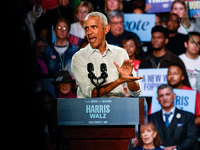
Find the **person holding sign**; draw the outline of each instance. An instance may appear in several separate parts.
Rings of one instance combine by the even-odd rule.
[[[158,87],[157,92],[158,97],[157,98],[162,108],[161,110],[150,115],[149,116],[148,121],[154,123],[158,131],[160,137],[162,141],[162,145],[164,146],[164,150],[173,150],[178,149],[176,150],[186,149],[199,150],[197,143],[197,128],[195,124],[194,117],[192,113],[184,111],[179,109],[174,106],[174,101],[177,95],[173,92],[173,88],[169,85],[167,84],[163,84]]]
[[[127,53],[124,49],[114,46],[107,44],[105,39],[105,35],[109,32],[110,28],[107,19],[105,15],[99,12],[90,12],[86,17],[84,22],[85,32],[87,38],[89,43],[85,48],[81,49],[73,55],[72,59],[71,70],[73,74],[78,85],[77,98],[86,98],[97,97],[97,88],[93,85],[88,77],[87,65],[90,63],[94,64],[94,72],[97,77],[101,75],[100,66],[103,62],[107,66],[108,78],[106,79],[106,83],[101,86],[99,92],[99,96],[110,97],[125,97],[122,83],[127,83],[128,91],[131,95],[136,97],[140,95],[141,90],[141,86],[139,80],[144,77],[136,77],[136,73],[131,62]]]
[[[192,90],[192,88],[187,86],[185,86],[183,81],[185,77],[184,77],[182,69],[180,65],[176,64],[171,64],[171,65],[168,69],[168,73],[167,78],[168,84],[174,88],[175,89],[181,89],[188,90]],[[195,113],[195,122],[198,127],[200,124],[200,95],[196,90],[196,96]]]

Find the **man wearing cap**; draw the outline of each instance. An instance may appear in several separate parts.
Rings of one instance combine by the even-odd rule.
[[[138,80],[143,78],[141,77],[136,77],[136,73],[126,51],[120,47],[114,46],[107,44],[105,39],[105,35],[109,32],[110,28],[107,19],[105,15],[99,12],[92,12],[87,15],[84,22],[85,32],[87,38],[89,43],[86,47],[80,50],[74,54],[72,59],[71,70],[75,78],[78,85],[77,98],[84,98],[97,97],[98,93],[97,88],[93,85],[88,77],[87,64],[91,62],[94,66],[94,73],[98,78],[101,74],[100,70],[100,66],[102,63],[106,63],[108,76],[106,80],[106,83],[101,86],[99,90],[99,97],[125,97],[123,86],[122,84],[126,82],[128,91],[131,95],[136,97],[140,95],[141,90],[141,86]]]

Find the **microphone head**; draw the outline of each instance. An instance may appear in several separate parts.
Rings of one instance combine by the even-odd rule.
[[[90,72],[94,71],[94,68],[92,63],[88,63],[87,65],[87,69],[89,73]]]
[[[100,66],[101,73],[102,72],[107,72],[107,67],[105,63],[102,63]]]

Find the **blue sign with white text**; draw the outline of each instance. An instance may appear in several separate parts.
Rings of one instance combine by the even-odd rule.
[[[124,29],[128,31],[136,33],[139,37],[142,42],[149,42],[151,39],[151,30],[155,25],[155,14],[130,14],[126,13],[125,15],[124,13]]]
[[[146,0],[146,6],[148,10],[147,9],[147,13],[159,13],[166,12],[170,12],[171,6],[174,0]]]

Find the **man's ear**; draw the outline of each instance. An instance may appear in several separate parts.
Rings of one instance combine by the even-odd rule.
[[[185,76],[183,74],[181,77],[182,82],[184,80]]]
[[[153,134],[153,138],[155,138],[156,137],[158,133],[155,131]]]
[[[173,95],[174,101],[176,98],[176,94],[174,92]]]
[[[165,38],[165,45],[168,43],[169,39],[167,38]]]
[[[105,25],[104,27],[104,31],[106,35],[110,30],[110,26],[109,25]]]
[[[157,98],[157,99],[160,105],[160,101],[158,97]]]
[[[186,48],[188,47],[188,43],[186,42],[184,42],[185,49]]]

